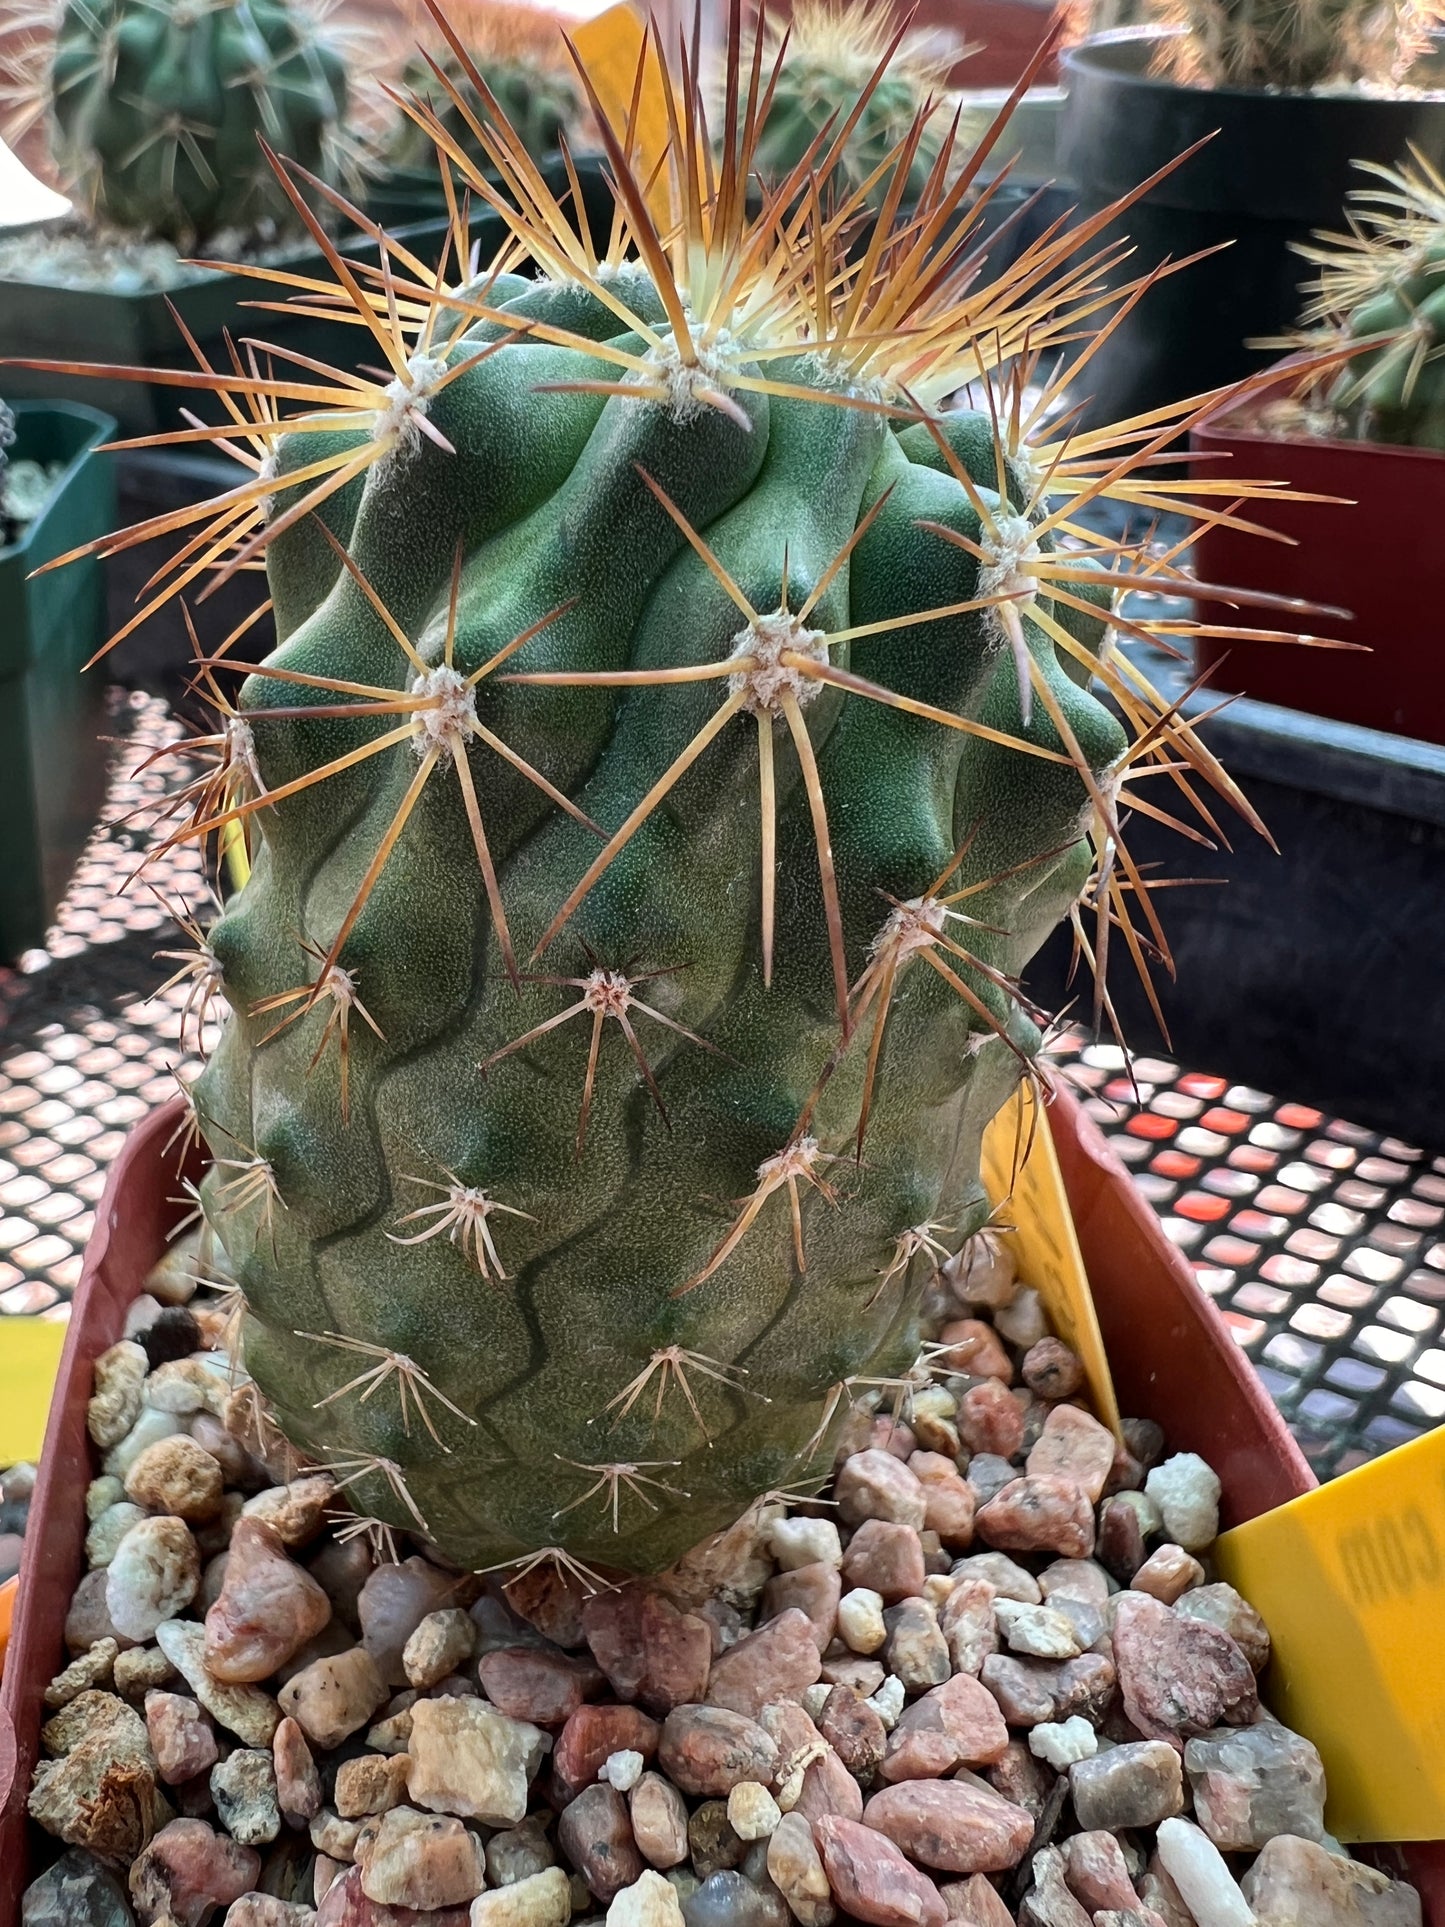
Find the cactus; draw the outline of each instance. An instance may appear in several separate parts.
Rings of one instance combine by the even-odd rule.
[[[1327,373],[1312,372],[1301,384],[1299,393],[1266,411],[1267,425],[1287,431],[1429,448],[1445,448],[1445,178],[1419,154],[1400,169],[1359,162],[1360,169],[1381,184],[1351,192],[1348,234],[1324,234],[1300,252],[1319,269],[1296,333],[1273,345],[1336,354]]]
[[[1144,10],[1155,20],[1180,30],[1159,45],[1155,70],[1185,85],[1255,89],[1307,90],[1327,86],[1398,83],[1427,44],[1433,14],[1411,0],[1273,0],[1162,0]],[[1105,23],[1116,23],[1119,10],[1110,8]],[[1101,16],[1100,0],[1094,0],[1090,11]]]
[[[865,256],[848,253],[862,194],[800,166],[761,213],[750,202],[765,82],[749,77],[733,17],[722,160],[705,192],[696,159],[710,149],[702,91],[684,75],[665,201],[593,98],[620,213],[603,257],[533,169],[519,134],[494,118],[466,183],[513,231],[498,261],[452,283],[396,256],[369,288],[337,256],[315,299],[346,300],[390,366],[386,378],[214,374],[255,477],[229,495],[130,532],[186,532],[180,581],[265,554],[280,646],[254,665],[230,636],[203,667],[218,706],[211,765],[171,802],[174,838],[246,833],[254,868],[180,970],[230,1014],[191,1101],[214,1158],[201,1197],[245,1302],[244,1360],[271,1419],[339,1481],[365,1524],[422,1534],[467,1567],[554,1560],[657,1570],[768,1491],[821,1483],[848,1407],[909,1369],[931,1266],[986,1222],[979,1137],[1038,1052],[1042,1027],[1019,973],[1061,918],[1102,978],[1109,948],[1168,959],[1151,889],[1124,840],[1131,808],[1161,817],[1159,776],[1206,813],[1196,782],[1251,812],[1192,730],[1105,640],[1119,586],[1203,593],[1169,555],[1094,535],[1075,511],[1101,495],[1141,513],[1227,514],[1263,484],[1165,479],[1154,457],[1216,394],[1117,429],[1070,436],[1049,426],[1062,394],[1038,358],[1101,312],[1090,230],[1050,232],[987,286],[976,284],[964,167],[946,152],[914,214],[887,200]]]
[[[557,21],[531,7],[494,2],[468,10],[460,23],[468,60],[535,162],[555,157],[583,120],[582,98],[568,66]],[[445,47],[436,56],[413,55],[402,74],[403,92],[422,100],[452,141],[477,159],[480,154],[472,124],[485,113],[480,96],[469,80],[465,64]],[[424,126],[404,115],[393,134],[389,158],[395,166],[435,168],[437,147]]]
[[[65,0],[56,32],[48,80],[54,158],[67,186],[91,218],[190,247],[225,229],[253,230],[271,221],[295,225],[294,210],[267,163],[260,139],[323,178],[336,174],[336,143],[347,97],[346,64],[295,0]]]
[[[769,60],[777,80],[757,148],[756,167],[767,183],[791,174],[816,141],[822,154],[832,138],[847,133],[834,177],[836,184],[851,189],[873,179],[870,199],[876,207],[892,178],[891,155],[918,123],[916,148],[905,176],[903,200],[916,201],[948,136],[951,97],[945,85],[949,71],[966,50],[935,32],[911,31],[898,38],[885,0],[846,5],[845,0],[798,0],[787,29],[765,32]]]

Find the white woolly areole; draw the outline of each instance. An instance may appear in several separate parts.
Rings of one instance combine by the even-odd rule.
[[[243,771],[254,793],[259,796],[266,794],[267,787],[262,777],[257,755],[253,730],[244,716],[230,715],[224,725],[224,762]]]
[[[335,963],[328,965],[322,976],[319,986],[321,993],[331,998],[338,1007],[348,1009],[355,1007],[358,1000],[356,978],[353,973],[340,965]]]
[[[422,674],[416,674],[411,683],[409,693],[420,700],[414,714],[421,728],[411,739],[419,760],[435,748],[448,758],[469,732],[469,724],[475,717],[475,692],[455,667],[442,664]]]
[[[667,337],[646,355],[646,367],[629,378],[635,384],[650,388],[660,383],[665,391],[664,405],[675,422],[682,423],[694,419],[709,405],[701,396],[699,390],[727,390],[736,359],[732,336],[723,329],[706,349],[695,345],[695,361],[684,361],[674,339]]]
[[[761,1186],[774,1188],[791,1179],[808,1176],[823,1155],[817,1139],[810,1135],[805,1135],[763,1161],[757,1168],[757,1178]]]
[[[1002,595],[1032,597],[1037,593],[1038,579],[1026,571],[1028,565],[1039,560],[1041,553],[1032,526],[1024,516],[1003,513],[996,519],[994,535],[983,543],[990,559],[979,567],[978,592],[980,597]]]
[[[931,947],[944,930],[947,913],[946,906],[937,898],[921,897],[906,902],[892,910],[870,944],[870,957],[875,958],[885,952],[893,953],[900,962],[918,951]]]
[[[394,441],[400,446],[413,447],[419,435],[416,418],[427,415],[435,386],[447,369],[446,357],[421,353],[408,359],[406,377],[394,379],[381,390],[384,404],[377,412],[373,439],[379,441]]]
[[[741,696],[748,712],[781,715],[783,694],[791,694],[801,708],[816,699],[822,686],[795,666],[781,661],[786,652],[823,664],[829,661],[826,632],[804,628],[797,617],[781,609],[757,618],[733,638],[730,656],[750,661],[751,666],[733,673],[728,680],[729,696]]]
[[[588,1010],[606,1015],[621,1016],[629,1008],[631,1001],[631,982],[623,971],[599,968],[589,973],[583,991],[583,1001]]]

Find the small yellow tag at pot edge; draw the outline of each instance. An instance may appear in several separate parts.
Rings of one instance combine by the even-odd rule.
[[[17,1316],[0,1318],[0,1465],[37,1458],[41,1449],[52,1391],[67,1330],[66,1321]]]
[[[618,4],[573,29],[571,39],[617,138],[625,144],[639,61],[642,56],[644,33],[642,21],[629,4]],[[633,140],[633,165],[640,181],[651,180],[670,138],[665,79],[654,47],[649,42]],[[669,217],[669,186],[665,169],[656,177],[648,199],[655,217],[665,225]]]
[[[1214,1547],[1218,1571],[1261,1613],[1271,1632],[1273,1655],[1267,1686],[1270,1709],[1288,1726],[1308,1736],[1323,1757],[1328,1788],[1327,1825],[1342,1841],[1431,1841],[1445,1838],[1445,1672],[1438,1662],[1445,1623],[1445,1431],[1444,1427],[1335,1479],[1318,1489],[1223,1535]]]
[[[1119,1437],[1119,1414],[1108,1363],[1045,1108],[1039,1106],[1031,1089],[1023,1085],[987,1127],[982,1144],[982,1176],[1006,1245],[1015,1258],[1020,1277],[1039,1292],[1056,1334],[1080,1356],[1096,1413]]]

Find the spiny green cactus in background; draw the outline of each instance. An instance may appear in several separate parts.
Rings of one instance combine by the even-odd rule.
[[[529,154],[538,163],[557,156],[565,139],[573,140],[585,116],[580,91],[572,75],[557,21],[531,7],[490,0],[487,4],[468,8],[455,19],[468,59]],[[487,113],[461,59],[446,47],[429,57],[417,53],[406,63],[401,82],[403,91],[424,101],[452,142],[476,159],[481,152],[472,126]],[[407,115],[398,122],[389,157],[396,166],[436,168],[436,146],[424,128]]]
[[[1419,154],[1401,169],[1360,162],[1361,169],[1382,184],[1351,193],[1348,235],[1320,235],[1318,243],[1300,251],[1321,270],[1304,312],[1299,340],[1312,348],[1361,344],[1327,382],[1311,381],[1310,418],[1320,433],[1398,445],[1445,449],[1445,178]]]
[[[964,166],[939,169],[912,216],[882,215],[866,258],[848,251],[863,199],[840,182],[832,213],[804,167],[779,181],[772,212],[751,210],[763,84],[750,86],[734,13],[722,163],[705,193],[696,160],[710,148],[701,88],[687,75],[665,174],[640,166],[593,99],[620,211],[605,258],[536,174],[518,132],[493,121],[466,184],[512,228],[496,264],[453,287],[395,256],[370,288],[334,259],[338,282],[389,369],[383,378],[214,377],[253,420],[254,479],[222,500],[164,518],[236,566],[265,553],[280,647],[252,667],[232,637],[203,675],[255,667],[234,698],[217,682],[213,764],[181,794],[182,837],[245,829],[255,867],[183,968],[230,1013],[192,1100],[214,1158],[202,1196],[245,1299],[245,1365],[285,1435],[334,1473],[364,1519],[425,1536],[470,1568],[547,1558],[656,1570],[770,1490],[821,1482],[848,1405],[911,1366],[930,1267],[986,1221],[979,1139],[1041,1043],[1019,972],[1061,917],[1101,970],[1108,946],[1168,957],[1149,887],[1123,840],[1129,809],[1165,816],[1152,775],[1244,800],[1143,672],[1105,645],[1117,587],[1195,591],[1172,557],[1097,536],[1075,512],[1094,498],[1203,517],[1264,485],[1163,479],[1153,457],[1218,395],[1133,424],[1060,438],[1038,355],[1100,323],[1090,231],[1050,233],[989,284],[975,279]]]
[[[1402,79],[1426,44],[1435,17],[1432,7],[1404,0],[1254,0],[1163,0],[1143,6],[1143,16],[1182,29],[1158,48],[1157,71],[1186,85],[1256,89],[1306,90],[1327,85],[1355,85],[1363,81],[1389,84]],[[1091,0],[1086,10],[1094,16],[1094,26],[1122,24],[1118,8],[1103,0]]]
[[[953,104],[946,78],[966,49],[936,32],[911,31],[898,38],[889,6],[878,0],[797,0],[787,27],[768,30],[765,60],[777,73],[772,99],[757,145],[756,167],[769,185],[789,175],[814,145],[819,156],[848,129],[834,177],[837,184],[853,190],[882,170],[869,198],[876,207],[892,176],[890,157],[930,106],[932,111],[921,123],[902,198],[916,201],[947,138]],[[881,76],[876,72],[891,47],[893,51]]]
[[[66,184],[90,217],[190,247],[225,229],[253,230],[267,222],[294,223],[295,214],[265,158],[259,138],[321,178],[333,178],[348,88],[345,61],[296,0],[66,0],[57,26],[48,80],[54,157]]]

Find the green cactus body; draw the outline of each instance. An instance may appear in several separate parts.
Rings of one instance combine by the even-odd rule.
[[[56,38],[50,78],[54,152],[64,176],[91,216],[189,247],[223,229],[249,230],[266,221],[294,224],[294,210],[266,161],[257,137],[324,179],[334,173],[334,139],[346,107],[345,63],[298,8],[282,0],[66,0]]]
[[[784,718],[741,708],[601,876],[517,986],[505,971],[456,771],[437,764],[344,946],[350,1023],[344,1111],[340,1053],[317,1046],[334,998],[274,1029],[310,969],[297,933],[330,944],[421,762],[407,742],[262,809],[255,873],[210,936],[234,1013],[196,1095],[218,1162],[205,1196],[246,1292],[248,1364],[287,1435],[328,1462],[363,1466],[350,1489],[364,1512],[430,1531],[449,1554],[477,1567],[553,1544],[610,1567],[659,1568],[762,1491],[822,1473],[844,1382],[899,1372],[915,1354],[920,1234],[956,1244],[984,1219],[978,1139],[1039,1039],[1008,979],[1080,892],[1089,794],[1076,769],[815,683],[798,691],[828,817],[848,978],[861,979],[901,916],[968,849],[938,893],[981,885],[965,906],[989,928],[954,925],[977,964],[936,953],[968,986],[977,1008],[904,945],[882,1042],[861,1163],[851,1155],[872,1036],[866,1016],[843,1053],[810,803]],[[1064,744],[1040,704],[1024,725],[1015,665],[989,609],[895,629],[894,622],[976,596],[980,564],[920,521],[981,539],[977,501],[998,512],[992,432],[980,416],[948,420],[970,484],[950,473],[930,438],[825,400],[830,374],[805,358],[771,365],[799,394],[741,397],[749,427],[718,411],[536,389],[598,371],[577,348],[511,341],[438,396],[429,417],[457,454],[417,435],[330,516],[353,561],[428,666],[444,661],[453,554],[461,552],[453,662],[469,674],[522,631],[560,609],[514,662],[530,670],[642,671],[723,661],[750,629],[737,603],[638,472],[662,489],[756,612],[800,609],[870,511],[877,511],[799,633],[877,629],[826,654],[852,674],[1062,755]],[[617,828],[728,697],[726,680],[554,688],[484,680],[476,715],[607,832]],[[513,942],[523,960],[600,849],[598,837],[482,744],[467,757]],[[282,648],[267,667],[401,690],[417,675],[358,581],[312,554],[293,568],[304,522],[269,551]],[[260,777],[274,791],[376,739],[395,719],[297,718],[315,692],[261,671],[245,689]],[[1031,623],[1028,646],[1092,769],[1105,773],[1123,749],[1119,727]],[[759,754],[765,726],[776,774],[778,897],[771,985],[760,964]],[[365,1375],[391,1354],[415,1361],[430,1422]],[[501,303],[501,317],[591,305],[599,333],[609,314],[582,291],[539,288]],[[590,1046],[597,1051],[584,1137],[578,1124]],[[499,318],[447,350],[463,357]]]
[[[1268,484],[1165,479],[1152,455],[1198,407],[1057,443],[1035,357],[1097,310],[1098,278],[1063,227],[984,289],[964,230],[940,257],[912,241],[948,202],[948,161],[864,258],[849,253],[850,213],[818,213],[840,161],[800,164],[754,212],[762,88],[706,181],[707,109],[691,75],[662,170],[635,158],[588,95],[620,206],[605,259],[549,189],[516,130],[494,118],[493,175],[454,155],[467,187],[508,211],[513,237],[487,270],[425,288],[395,261],[385,309],[346,283],[390,368],[328,387],[309,369],[214,386],[268,410],[247,433],[261,472],[241,491],[186,512],[187,554],[264,551],[279,645],[231,697],[217,688],[216,760],[166,810],[195,839],[244,824],[253,867],[197,950],[190,975],[230,1013],[191,1098],[213,1156],[201,1201],[239,1287],[253,1395],[306,1456],[332,1469],[363,1522],[422,1534],[471,1569],[556,1557],[616,1570],[660,1570],[771,1490],[821,1484],[849,1404],[912,1369],[931,1268],[988,1218],[979,1144],[1042,1041],[1020,973],[1061,918],[1101,974],[1111,927],[1142,972],[1168,946],[1122,828],[1132,806],[1172,821],[1133,777],[1166,775],[1208,824],[1195,779],[1258,821],[1169,701],[1107,643],[1113,595],[1145,553],[1093,535],[1076,508],[1097,497],[1209,519],[1216,487],[1248,501]],[[1189,595],[1198,586],[1168,559],[1148,554],[1149,586]],[[730,101],[748,92],[737,9],[728,42]],[[943,405],[978,381],[979,407]]]

